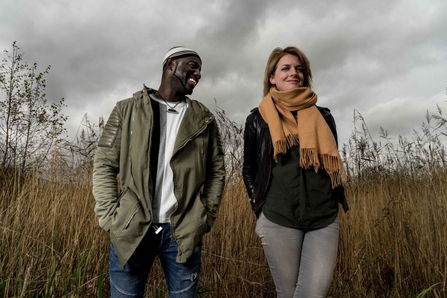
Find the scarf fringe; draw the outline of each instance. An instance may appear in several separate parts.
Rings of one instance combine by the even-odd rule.
[[[288,148],[298,145],[299,145],[299,139],[298,134],[294,134],[294,135],[291,134],[287,136],[286,137]]]
[[[316,173],[320,168],[325,170],[329,175],[331,180],[332,188],[342,184],[342,182],[346,180],[346,174],[341,160],[338,156],[334,156],[326,154],[317,154],[315,149],[303,148],[300,151],[300,166],[305,169],[309,169],[312,165]]]
[[[289,134],[291,135],[286,136],[286,140],[278,140],[274,145],[274,152],[277,154],[274,154],[274,159],[277,163],[277,155],[286,153],[288,149],[294,146],[299,145],[299,139],[298,135],[293,135]]]

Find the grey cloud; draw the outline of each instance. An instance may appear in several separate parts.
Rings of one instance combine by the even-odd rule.
[[[319,96],[319,104],[327,106],[332,110],[339,128],[341,142],[345,142],[353,129],[352,114],[354,109],[358,109],[376,131],[381,124],[394,133],[411,130],[410,126],[425,116],[426,107],[412,98],[430,99],[446,89],[447,37],[447,20],[443,12],[447,10],[447,2],[442,0],[412,1],[379,0],[374,2],[362,1],[301,1],[289,0],[267,1],[211,0],[206,2],[197,0],[134,1],[130,2],[105,1],[25,1],[3,0],[0,6],[0,45],[8,49],[16,39],[29,63],[37,62],[40,67],[52,66],[47,81],[48,98],[55,101],[65,96],[73,127],[77,127],[82,114],[89,113],[94,120],[100,115],[107,116],[116,101],[129,96],[144,84],[158,88],[161,72],[161,60],[168,49],[175,45],[183,45],[196,49],[203,57],[203,77],[192,96],[212,108],[215,104],[214,99],[232,120],[243,125],[246,115],[261,101],[263,72],[267,58],[272,49],[278,46],[297,45],[309,56],[314,76],[314,87]],[[385,111],[395,109],[396,98],[407,98],[413,105],[402,105],[393,122]]]

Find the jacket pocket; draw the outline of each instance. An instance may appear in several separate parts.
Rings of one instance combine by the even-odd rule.
[[[110,229],[112,239],[117,239],[125,232],[125,234],[132,233],[132,231],[125,231],[127,230],[131,230],[131,225],[133,221],[137,221],[137,222],[141,220],[141,206],[135,194],[130,189],[126,189],[121,196],[118,202],[112,221],[111,230]]]

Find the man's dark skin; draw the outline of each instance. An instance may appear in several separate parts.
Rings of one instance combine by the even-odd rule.
[[[177,58],[169,58],[164,65],[161,83],[156,95],[168,102],[178,102],[184,100],[186,95],[192,94],[193,90],[198,83],[201,77],[201,69],[202,63],[200,59],[193,55]]]

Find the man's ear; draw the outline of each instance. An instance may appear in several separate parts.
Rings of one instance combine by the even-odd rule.
[[[175,65],[175,61],[173,59],[169,58],[167,61],[167,65],[168,67],[171,71],[173,70]]]

